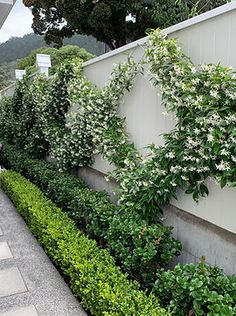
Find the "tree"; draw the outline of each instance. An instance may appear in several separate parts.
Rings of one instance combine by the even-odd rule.
[[[62,37],[70,36],[76,33],[90,35],[94,36],[96,39],[105,43],[112,49],[119,47],[130,41],[140,38],[145,34],[145,30],[150,27],[156,27],[156,23],[152,19],[152,9],[155,1],[151,0],[140,0],[136,1],[132,0],[47,0],[23,0],[24,4],[31,8],[34,17],[33,26],[34,31],[39,34],[45,34],[45,38],[48,44],[53,42],[60,46]],[[126,16],[130,16],[129,20]]]
[[[94,57],[95,56],[91,54],[84,49],[74,45],[67,45],[58,49],[50,47],[44,47],[33,50],[26,58],[21,59],[18,63],[17,67],[20,69],[27,69],[29,74],[30,73],[34,73],[36,70],[36,55],[39,54],[49,54],[51,57],[52,63],[52,67],[50,70],[50,74],[56,73],[55,72],[56,68],[62,63],[68,60],[74,59],[75,58],[79,58],[84,61],[86,61]]]
[[[61,46],[63,37],[69,37],[76,33],[94,36],[96,39],[105,43],[112,49],[119,47],[144,36],[148,28],[165,27],[187,18],[197,13],[200,13],[227,2],[226,0],[215,0],[211,1],[207,0],[131,0],[23,0],[24,4],[31,9],[34,17],[33,26],[35,33],[40,34],[45,34],[45,39],[47,43],[55,43],[55,45]]]
[[[184,0],[168,0],[170,1],[163,0],[155,1],[153,12],[153,18],[156,23],[160,28],[164,28],[175,24],[183,21],[187,19],[215,8],[230,1],[225,0]]]

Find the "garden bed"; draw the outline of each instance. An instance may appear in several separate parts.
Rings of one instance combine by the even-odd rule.
[[[88,189],[81,180],[66,173],[58,173],[51,164],[43,161],[28,158],[23,152],[17,150],[12,146],[6,145],[0,156],[0,162],[6,166],[22,173],[41,187],[46,195],[54,200],[56,204],[64,209],[59,211],[60,214],[66,213],[59,219],[63,221],[64,216],[70,223],[74,235],[79,226],[87,234],[96,238],[98,248],[95,241],[92,241],[83,235],[86,240],[94,246],[99,253],[104,253],[111,258],[113,267],[115,261],[109,256],[107,251],[98,249],[105,246],[112,252],[110,247],[105,242],[108,229],[108,223],[114,215],[119,230],[121,227],[116,216],[114,205],[110,203],[107,195],[102,192],[98,192]],[[236,316],[236,276],[225,276],[220,268],[207,265],[203,260],[198,264],[188,264],[178,265],[172,270],[166,271],[155,265],[155,273],[149,284],[149,288],[156,297],[162,306],[170,308],[172,315],[181,316],[191,315],[224,316]],[[9,172],[0,176],[3,180],[3,186],[16,205],[21,201],[15,199],[19,194],[15,188],[14,192],[11,188],[18,184],[21,191],[24,190],[24,197],[32,203],[34,195],[32,188],[38,192],[40,191],[18,174]],[[55,263],[66,276],[71,279],[70,269],[65,268],[60,259],[56,258]],[[122,238],[127,238],[124,243],[131,240],[125,234],[130,234],[134,228],[124,221],[123,225],[127,225],[125,232],[121,230]],[[141,274],[145,272],[145,265],[139,275],[132,265],[129,271],[129,278],[134,276],[143,280]],[[47,234],[52,232],[51,226],[46,226],[35,235],[39,237],[42,231]],[[73,250],[84,251],[70,248],[66,253],[69,257],[78,256]],[[125,276],[126,284],[135,284],[135,291],[140,292],[138,284],[131,282]],[[103,292],[97,289],[96,295],[90,292],[92,298],[103,296]],[[124,315],[122,311],[117,311],[111,314],[93,314],[96,315]],[[40,193],[44,200],[51,205],[53,210],[58,208]],[[142,236],[149,246],[150,241],[144,231]],[[131,248],[126,247],[126,256],[132,256]],[[124,271],[127,263],[120,260],[119,264]],[[76,287],[75,292],[77,296],[82,297],[80,290]],[[135,245],[145,248],[140,242],[140,237]],[[106,277],[104,272],[100,281],[102,285]],[[125,315],[158,315],[160,314],[130,314]],[[30,224],[30,217],[27,212],[25,216]],[[117,272],[124,277],[120,270],[116,266]],[[131,296],[131,305],[136,304]],[[86,291],[84,283],[81,292]],[[151,301],[157,303],[151,294]],[[85,300],[85,307],[91,309]],[[116,294],[110,292],[114,300]],[[68,214],[73,220],[74,224],[68,218]],[[45,250],[52,256],[45,245]],[[117,244],[119,244],[119,236],[117,236]],[[82,242],[82,249],[86,243]],[[131,234],[135,241],[136,236]],[[28,197],[26,192],[30,192]],[[72,254],[67,253],[72,250]],[[85,298],[89,301],[89,296]]]
[[[159,316],[170,315],[166,310],[160,307],[156,298],[152,295],[148,295],[144,292],[139,290],[138,283],[128,281],[127,275],[123,274],[115,264],[113,259],[106,250],[102,250],[97,247],[96,242],[88,238],[80,231],[75,226],[65,213],[58,208],[55,204],[45,197],[39,189],[18,173],[10,171],[6,171],[0,174],[0,178],[2,187],[14,203],[18,211],[23,217],[31,230],[55,264],[60,267],[64,274],[69,277],[71,288],[76,297],[80,299],[82,305],[94,315],[141,315],[145,316],[148,315]]]

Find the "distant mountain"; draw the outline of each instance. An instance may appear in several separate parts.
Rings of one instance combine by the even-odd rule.
[[[10,38],[7,42],[0,44],[0,90],[4,87],[10,84],[15,78],[15,69],[20,59],[27,57],[31,52],[33,50],[44,47],[48,47],[44,41],[43,37],[33,33],[24,36],[23,38],[15,37]],[[89,52],[93,54],[98,56],[104,53],[104,44],[95,40],[93,37],[80,35],[76,35],[72,37],[64,40],[64,45],[76,45],[87,50]]]
[[[0,44],[0,64],[11,62],[25,57],[29,55],[31,51],[37,48],[43,47],[47,46],[44,41],[43,37],[33,33],[24,36],[23,38],[15,37],[10,38],[7,42]],[[95,40],[93,37],[80,35],[76,35],[72,37],[64,40],[64,45],[76,45],[84,48],[91,53],[98,56],[104,53],[104,44]]]

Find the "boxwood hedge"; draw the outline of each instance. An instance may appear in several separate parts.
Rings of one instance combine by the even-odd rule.
[[[5,145],[3,150],[0,155],[0,162],[7,167],[19,172],[35,184],[58,206],[67,213],[70,218],[74,220],[78,228],[92,238],[96,239],[99,245],[108,248],[110,252],[116,259],[123,271],[128,272],[133,279],[137,280],[142,284],[143,288],[151,288],[155,280],[157,270],[161,267],[166,267],[173,257],[179,254],[181,249],[181,245],[179,241],[175,240],[172,235],[172,227],[163,226],[161,223],[150,223],[136,214],[132,213],[128,210],[120,212],[119,207],[115,206],[110,200],[108,195],[104,192],[99,192],[89,189],[79,178],[67,173],[60,173],[54,168],[52,164],[42,160],[30,159],[21,151],[10,145]]]
[[[139,284],[128,280],[127,275],[122,273],[120,269],[115,265],[114,260],[105,249],[99,249],[95,241],[88,238],[82,232],[78,230],[73,221],[60,209],[51,201],[45,197],[43,193],[34,185],[18,173],[11,171],[7,171],[0,174],[0,179],[2,187],[14,203],[18,211],[24,218],[32,232],[36,237],[47,253],[54,262],[69,279],[71,288],[75,295],[81,300],[81,304],[94,315],[132,316],[136,315],[143,316],[166,316],[171,314],[167,311],[160,307],[156,297],[139,290]]]

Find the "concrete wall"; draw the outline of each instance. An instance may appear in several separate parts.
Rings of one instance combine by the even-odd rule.
[[[176,25],[165,30],[170,37],[178,37],[184,52],[189,56],[196,65],[206,63],[221,63],[226,66],[231,66],[236,69],[236,1],[218,8],[194,18]],[[174,122],[169,116],[167,117],[162,114],[165,110],[161,102],[161,98],[158,88],[152,86],[146,71],[144,76],[140,75],[137,79],[134,87],[128,94],[127,92],[121,103],[119,112],[122,117],[126,117],[127,132],[129,133],[131,138],[139,149],[145,155],[147,150],[143,148],[152,143],[159,145],[164,143],[160,135],[169,131],[174,126]],[[236,233],[236,189],[230,188],[220,189],[220,187],[213,182],[209,182],[210,193],[209,197],[202,199],[198,204],[193,201],[191,197],[181,192],[178,195],[178,201],[173,201],[172,204],[185,211],[208,221],[231,232]],[[89,61],[84,64],[84,73],[86,77],[99,87],[103,87],[107,81],[115,64],[127,59],[127,54],[133,55],[136,60],[140,60],[144,56],[146,37],[136,42]],[[98,155],[92,168],[106,175],[108,170],[113,170],[111,166]],[[103,184],[101,184],[102,189],[107,187]]]
[[[182,242],[184,248],[180,256],[172,264],[177,263],[198,262],[201,256],[205,256],[208,263],[220,265],[229,274],[235,273],[236,267],[236,188],[221,188],[213,181],[209,180],[208,185],[210,193],[207,198],[202,198],[198,203],[194,202],[191,196],[179,191],[177,201],[173,200],[171,205],[164,207],[164,224],[174,226],[174,236]],[[225,66],[231,66],[236,69],[236,1],[164,30],[171,37],[178,37],[183,50],[196,65],[207,63],[221,63]],[[143,154],[147,152],[144,147],[151,143],[161,145],[163,141],[160,135],[169,131],[175,125],[171,117],[162,116],[164,109],[161,103],[161,98],[158,88],[151,86],[147,72],[144,76],[139,76],[132,91],[126,94],[120,105],[119,112],[121,116],[126,117],[127,132]],[[127,53],[132,54],[136,60],[140,60],[143,56],[147,39],[145,38],[87,62],[84,66],[84,75],[99,87],[103,87],[108,80],[110,74],[115,64],[127,59]],[[103,176],[114,168],[97,155],[92,168],[82,168],[77,172],[90,186],[98,190],[106,190],[115,202],[116,197],[111,193],[116,188],[116,183],[107,183]]]
[[[204,256],[207,262],[213,265],[217,265],[223,268],[226,274],[236,274],[236,235],[230,232],[212,224],[198,217],[188,213],[173,206],[169,205],[164,208],[164,217],[165,215],[164,225],[174,226],[173,235],[182,242],[183,248],[181,255],[174,260],[170,265],[171,268],[177,263],[184,263],[199,262],[199,259]]]
[[[13,96],[15,90],[15,86],[16,86],[14,82],[13,84],[12,84],[4,89],[0,91],[0,100],[2,97],[6,97]]]

